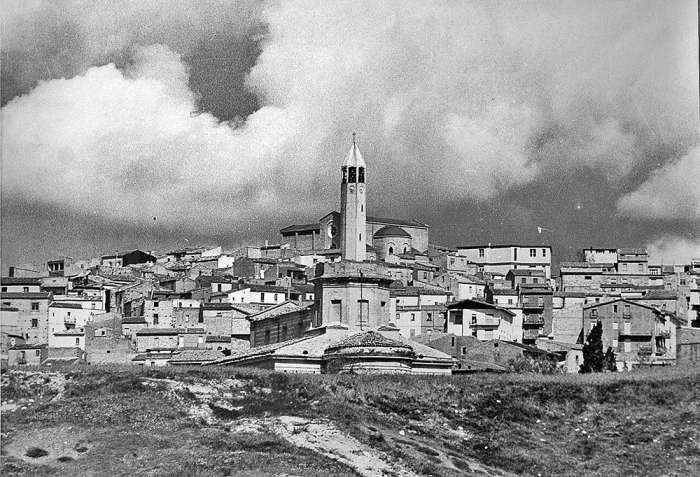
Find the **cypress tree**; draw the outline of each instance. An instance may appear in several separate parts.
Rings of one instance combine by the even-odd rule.
[[[604,357],[602,339],[602,322],[599,320],[587,336],[586,342],[583,347],[583,363],[580,367],[580,373],[601,372],[604,367]]]
[[[608,347],[607,351],[604,357],[604,368],[606,371],[615,372],[617,371],[616,362],[616,356],[612,348],[613,347]]]

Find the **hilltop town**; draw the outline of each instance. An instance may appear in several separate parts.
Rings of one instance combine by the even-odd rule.
[[[340,165],[341,211],[331,211],[312,224],[293,224],[280,229],[279,243],[251,245],[227,252],[220,247],[191,247],[163,252],[131,250],[80,260],[60,256],[43,264],[16,264],[2,280],[2,361],[9,366],[116,363],[149,366],[205,365],[257,367],[295,373],[370,372],[433,374],[508,371],[514,361],[547,362],[566,372],[578,372],[583,360],[583,346],[590,331],[601,323],[603,349],[613,351],[616,369],[623,371],[642,365],[672,365],[700,360],[700,258],[684,264],[657,264],[644,248],[592,248],[580,251],[580,261],[554,264],[551,246],[530,244],[481,244],[447,247],[431,243],[429,225],[408,219],[367,216],[367,167],[355,142],[345,161]]]

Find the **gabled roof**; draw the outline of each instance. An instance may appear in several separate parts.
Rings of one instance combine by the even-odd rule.
[[[448,309],[488,309],[499,310],[507,313],[513,316],[516,316],[513,312],[506,308],[501,307],[497,305],[478,300],[468,299],[452,303],[447,306]]]
[[[320,231],[320,227],[321,229],[320,223],[312,223],[314,224],[299,225],[295,225],[289,226],[280,230],[280,234],[284,235],[289,234],[301,232],[305,232]]]
[[[588,305],[583,307],[584,310],[601,306],[606,305],[612,304],[616,302],[624,302],[633,305],[641,307],[655,311],[659,311],[658,309],[651,306],[640,303],[636,301],[631,300],[622,298],[618,298],[607,301],[595,303]]]
[[[294,302],[290,301],[285,302],[249,316],[247,318],[251,321],[261,321],[267,319],[275,318],[282,315],[298,311],[309,308],[312,305],[301,306]]]
[[[26,293],[14,292],[2,292],[0,295],[0,299],[17,299],[46,300],[52,298],[52,292],[30,292]]]
[[[82,309],[82,306],[78,304],[72,303],[67,303],[55,301],[48,305],[52,308],[63,308],[78,309]]]
[[[34,277],[1,277],[0,281],[3,286],[8,285],[41,285],[41,279]]]

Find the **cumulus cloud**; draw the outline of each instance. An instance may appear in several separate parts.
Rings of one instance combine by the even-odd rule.
[[[649,178],[635,190],[621,197],[617,204],[618,212],[624,216],[645,220],[681,220],[693,224],[696,230],[700,231],[700,150],[697,145],[688,154],[673,162],[669,163],[652,173]]]
[[[60,7],[53,3],[14,4],[5,20],[3,47],[17,88],[29,94],[9,100],[3,110],[3,193],[124,220],[138,221],[153,217],[175,223],[229,227],[233,221],[324,213],[337,201],[337,172],[352,131],[356,131],[370,170],[369,187],[407,209],[437,189],[444,201],[494,200],[547,177],[553,185],[564,174],[586,171],[612,182],[631,178],[636,170],[661,157],[675,157],[697,142],[697,40],[694,2],[662,2],[652,8],[633,2],[537,3],[505,2],[272,2],[259,11],[257,3],[203,2],[90,3],[76,0]],[[193,86],[192,76],[199,73],[196,51],[220,35],[234,40],[254,37],[262,49],[244,84],[222,84],[220,90],[245,88],[258,99],[255,110],[232,125],[201,109],[206,95]],[[233,62],[240,53],[228,43],[213,46],[221,61]],[[47,26],[44,34],[24,34],[31,28]],[[22,52],[37,51],[31,61],[22,61]]]
[[[649,254],[650,263],[679,264],[689,264],[691,259],[700,259],[700,240],[692,240],[674,237],[669,237],[656,240],[648,244],[647,247]]]

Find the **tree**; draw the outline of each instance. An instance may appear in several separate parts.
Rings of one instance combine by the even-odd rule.
[[[599,320],[587,336],[586,342],[583,347],[583,363],[580,367],[580,373],[601,372],[603,369],[604,363],[604,359],[602,339],[602,322]]]
[[[616,356],[612,348],[613,347],[608,347],[607,351],[604,357],[604,370],[612,372],[617,372],[616,360]]]

